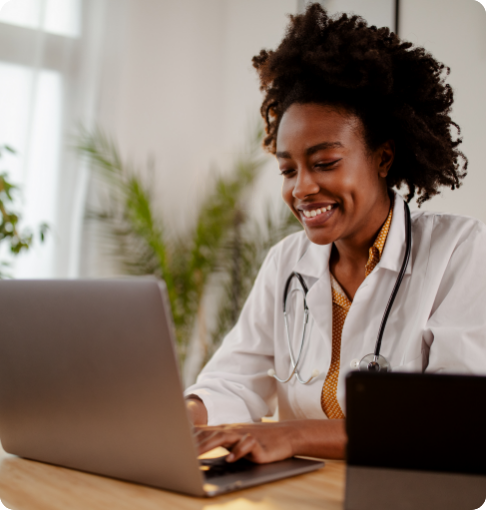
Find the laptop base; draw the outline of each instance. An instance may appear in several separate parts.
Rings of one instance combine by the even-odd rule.
[[[486,502],[486,475],[477,475],[380,468],[356,466],[347,466],[345,510],[412,510],[438,510],[479,509]]]
[[[243,469],[232,472],[225,473],[214,473],[218,476],[212,477],[207,477],[203,486],[205,494],[209,497],[274,481],[287,477],[295,476],[319,469],[324,466],[324,462],[298,458],[292,458],[267,464],[255,464],[244,459],[235,463],[235,469],[240,464]],[[208,461],[202,461],[205,468],[218,463],[224,464],[225,460],[216,459],[212,459]]]

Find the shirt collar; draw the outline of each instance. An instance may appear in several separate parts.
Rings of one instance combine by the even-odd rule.
[[[330,275],[331,279],[332,296],[333,302],[342,308],[347,312],[348,312],[351,306],[352,302],[347,295],[338,282],[331,273]]]

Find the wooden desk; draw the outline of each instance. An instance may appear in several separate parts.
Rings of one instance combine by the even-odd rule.
[[[287,510],[342,509],[344,497],[345,463],[340,461],[327,461],[325,467],[318,471],[218,497],[205,499],[186,496],[148,487],[27,460],[11,456],[0,450],[0,498],[4,505],[13,510],[158,510],[163,509],[186,510],[272,510],[283,509]]]

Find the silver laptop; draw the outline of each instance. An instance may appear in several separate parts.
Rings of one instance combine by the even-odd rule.
[[[257,465],[245,460],[230,465],[222,458],[203,461],[198,460],[190,422],[187,415],[174,347],[174,335],[164,287],[153,279],[128,279],[124,280],[104,280],[0,281],[0,441],[7,452],[27,458],[198,496],[211,496],[311,471],[322,467],[322,462],[296,458],[264,465]]]

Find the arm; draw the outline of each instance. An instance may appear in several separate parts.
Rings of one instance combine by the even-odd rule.
[[[486,271],[485,267],[486,253],[486,228],[478,222],[471,230],[465,232],[451,255],[441,279],[429,319],[424,332],[424,346],[428,353],[424,368],[426,372],[437,373],[443,372],[456,373],[467,373],[486,376]]]
[[[186,406],[191,422],[195,425],[207,425],[208,416],[207,410],[203,402],[200,398],[195,395],[189,395],[186,399]]]
[[[280,460],[297,455],[333,459],[344,459],[347,439],[346,437],[344,420],[294,420],[285,422],[250,424],[239,424],[210,427],[196,427],[196,437],[199,455],[219,446],[229,449],[230,453],[226,459],[229,463],[244,457],[257,463],[266,463]]]
[[[188,402],[188,410],[196,423],[207,423],[214,425],[225,423],[257,422],[265,415],[273,414],[276,402],[276,382],[266,374],[274,362],[274,335],[275,285],[277,269],[272,250],[271,249],[260,270],[251,292],[244,306],[237,324],[228,334],[220,347],[198,377],[197,382],[186,390],[185,395],[191,399],[198,398],[204,405],[204,410],[199,403]]]

